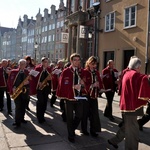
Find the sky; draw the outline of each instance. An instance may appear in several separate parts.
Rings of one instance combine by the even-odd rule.
[[[32,16],[34,20],[35,18],[35,17],[37,14],[40,7],[40,11],[43,17],[44,13],[44,9],[47,8],[49,11],[50,14],[51,8],[50,10],[51,5],[55,5],[57,10],[59,8],[60,0],[3,0],[0,5],[0,26],[5,27],[16,28],[18,23],[19,18],[20,16],[23,21],[23,17],[25,13],[27,15],[30,20]],[[66,0],[62,0],[64,1],[64,5],[66,6]]]

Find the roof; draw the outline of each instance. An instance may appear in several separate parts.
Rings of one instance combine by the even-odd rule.
[[[13,31],[14,29],[15,28],[2,27],[0,27],[0,35],[1,33],[2,37],[5,32]]]

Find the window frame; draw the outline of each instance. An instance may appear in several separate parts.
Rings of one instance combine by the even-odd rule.
[[[132,28],[138,26],[136,25],[137,15],[137,4],[127,7],[124,8],[124,29]],[[135,15],[134,14],[135,18],[134,16],[134,23],[135,21],[134,25],[131,25],[132,21],[132,15],[131,11],[134,6],[135,8],[135,13],[134,11]],[[126,10],[129,9],[129,22],[127,27],[126,25]]]
[[[109,13],[105,15],[105,32],[110,32],[115,30],[115,19],[116,15],[114,10],[113,12],[109,12]],[[114,19],[113,25],[113,29],[111,29],[111,24],[112,26],[111,19],[112,21],[111,17],[113,13],[114,14],[114,18],[113,21]],[[107,16],[109,16],[109,29],[107,29]]]

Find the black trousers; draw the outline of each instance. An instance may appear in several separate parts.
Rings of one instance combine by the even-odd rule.
[[[150,103],[148,103],[147,106],[146,112],[141,119],[138,119],[138,122],[140,126],[142,126],[147,123],[150,119]]]
[[[112,117],[112,104],[115,92],[109,91],[105,93],[107,99],[107,103],[104,111],[104,115],[108,117]]]
[[[4,92],[6,92],[7,104],[7,108],[8,112],[11,112],[12,111],[11,106],[11,100],[10,96],[8,92],[3,90],[0,90],[0,109],[3,109],[4,105]]]
[[[101,124],[99,116],[98,107],[98,103],[97,99],[88,98],[88,101],[83,101],[83,115],[81,123],[81,128],[83,132],[85,132],[89,129],[87,129],[88,125],[88,118],[90,121],[90,132],[92,133],[101,132]]]
[[[50,103],[52,107],[54,103],[55,104],[57,98],[56,95],[56,91],[54,91],[53,90],[52,95],[50,102]]]
[[[37,118],[39,122],[44,120],[44,115],[47,108],[48,95],[49,93],[47,88],[49,87],[46,87],[42,90],[37,90],[37,99],[36,108],[36,112]]]
[[[83,105],[82,100],[80,101],[81,100],[77,101],[71,101],[67,100],[65,101],[66,103],[65,102],[66,110],[67,121],[68,137],[70,138],[74,138],[75,134],[75,128],[76,130],[82,118],[83,112]]]
[[[17,124],[21,124],[21,120],[22,122],[24,120],[25,112],[26,105],[26,101],[28,97],[28,92],[24,94],[22,93],[14,100],[15,104],[15,121]]]

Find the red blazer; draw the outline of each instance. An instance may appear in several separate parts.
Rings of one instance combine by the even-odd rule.
[[[7,81],[5,79],[3,71],[3,67],[0,67],[0,88],[4,88],[7,87]]]
[[[115,88],[114,86],[115,86],[113,82],[114,82],[113,79],[113,78],[110,71],[109,67],[107,66],[106,68],[102,70],[102,75],[104,76],[102,80],[103,82],[104,88],[107,89],[111,89],[113,92]],[[119,72],[115,69],[113,69],[114,73],[117,72]]]
[[[16,69],[12,69],[10,74],[8,78],[8,91],[10,94],[11,96],[13,93],[13,86],[18,76],[20,69],[18,68]],[[27,69],[24,70],[24,71],[26,75],[27,77],[29,73]]]
[[[96,92],[94,88],[90,88],[92,83],[93,83],[92,72],[88,69],[84,69],[84,75],[83,79],[85,83],[86,90],[88,94],[91,98],[95,98],[94,99],[98,97],[99,90],[103,88],[102,82],[100,77],[100,73],[96,70],[95,69],[96,72],[97,80],[99,83],[99,87],[100,88],[96,89]]]
[[[75,76],[72,66],[69,67],[64,69],[60,76],[58,85],[56,93],[57,97],[61,99],[67,99],[65,100],[75,101],[75,92],[73,87],[74,83],[74,76]],[[82,78],[83,72],[82,73],[83,69],[80,73],[80,77]]]
[[[150,82],[148,80],[148,76],[146,75],[142,78],[141,87],[140,85],[139,97],[138,95],[139,99],[146,100],[150,99]]]
[[[30,93],[33,95],[37,94],[36,90],[37,91],[39,81],[41,76],[43,72],[43,67],[40,63],[40,65],[37,65],[35,68],[35,70],[39,72],[40,73],[36,76],[38,77],[32,77],[32,79],[30,85]],[[51,74],[51,72],[52,72],[50,67],[48,65],[47,69],[46,69],[49,74]]]
[[[120,99],[120,108],[122,112],[134,112],[141,107],[145,105],[146,105],[147,101],[140,100],[138,99],[141,83],[142,79],[144,75],[143,75],[139,73],[134,70],[130,70],[126,72],[123,77],[122,82],[122,87]]]

